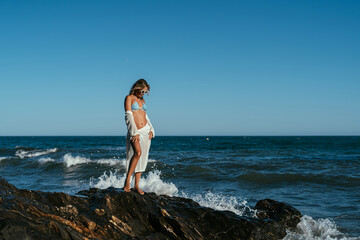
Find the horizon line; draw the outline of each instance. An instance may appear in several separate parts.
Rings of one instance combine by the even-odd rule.
[[[163,135],[157,136],[154,138],[159,137],[360,137],[360,135],[340,135],[342,134],[335,135],[337,134],[329,135],[310,135],[312,134],[306,135],[295,135],[289,134],[291,135]],[[126,137],[126,135],[0,135],[0,137]]]

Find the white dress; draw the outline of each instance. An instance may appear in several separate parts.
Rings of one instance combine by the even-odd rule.
[[[125,111],[125,120],[128,130],[126,144],[126,171],[128,172],[130,164],[131,159],[134,154],[134,150],[131,141],[132,137],[136,135],[140,135],[140,141],[139,141],[141,149],[141,155],[139,159],[135,169],[135,173],[140,172],[144,172],[146,168],[148,162],[149,148],[150,150],[151,140],[149,140],[149,134],[150,130],[153,134],[153,137],[155,137],[155,132],[149,119],[146,113],[147,124],[143,127],[141,129],[137,129],[134,119],[132,111]]]

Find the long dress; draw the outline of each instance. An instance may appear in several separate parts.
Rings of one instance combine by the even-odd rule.
[[[135,169],[135,173],[140,172],[144,172],[146,168],[148,162],[149,148],[150,150],[151,140],[149,140],[149,134],[150,130],[153,134],[153,137],[155,137],[155,132],[149,118],[146,113],[147,124],[143,127],[141,129],[137,129],[134,119],[132,111],[125,111],[125,120],[128,130],[126,144],[126,171],[129,172],[130,161],[134,154],[134,149],[132,143],[131,145],[131,140],[133,136],[138,135],[140,136],[139,140],[141,151],[141,155],[139,159]]]

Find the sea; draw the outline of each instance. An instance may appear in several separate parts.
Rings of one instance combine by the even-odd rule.
[[[201,205],[215,209],[231,211],[241,216],[256,216],[254,206],[258,200],[269,198],[289,204],[299,210],[303,215],[296,229],[288,230],[285,239],[360,239],[360,136],[354,136],[189,136],[157,136],[152,140],[147,170],[141,175],[140,186],[145,192],[153,192],[159,195],[178,196],[192,199]],[[104,189],[110,187],[123,188],[126,171],[126,136],[102,136],[86,137],[82,136],[37,137],[0,137],[0,176],[19,188],[55,192],[64,192],[75,196],[79,191],[93,187]]]

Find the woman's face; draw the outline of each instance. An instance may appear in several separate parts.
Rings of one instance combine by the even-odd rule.
[[[136,92],[136,96],[140,98],[144,98],[142,97],[148,92],[148,88],[146,87],[142,88],[144,89],[139,90]]]

